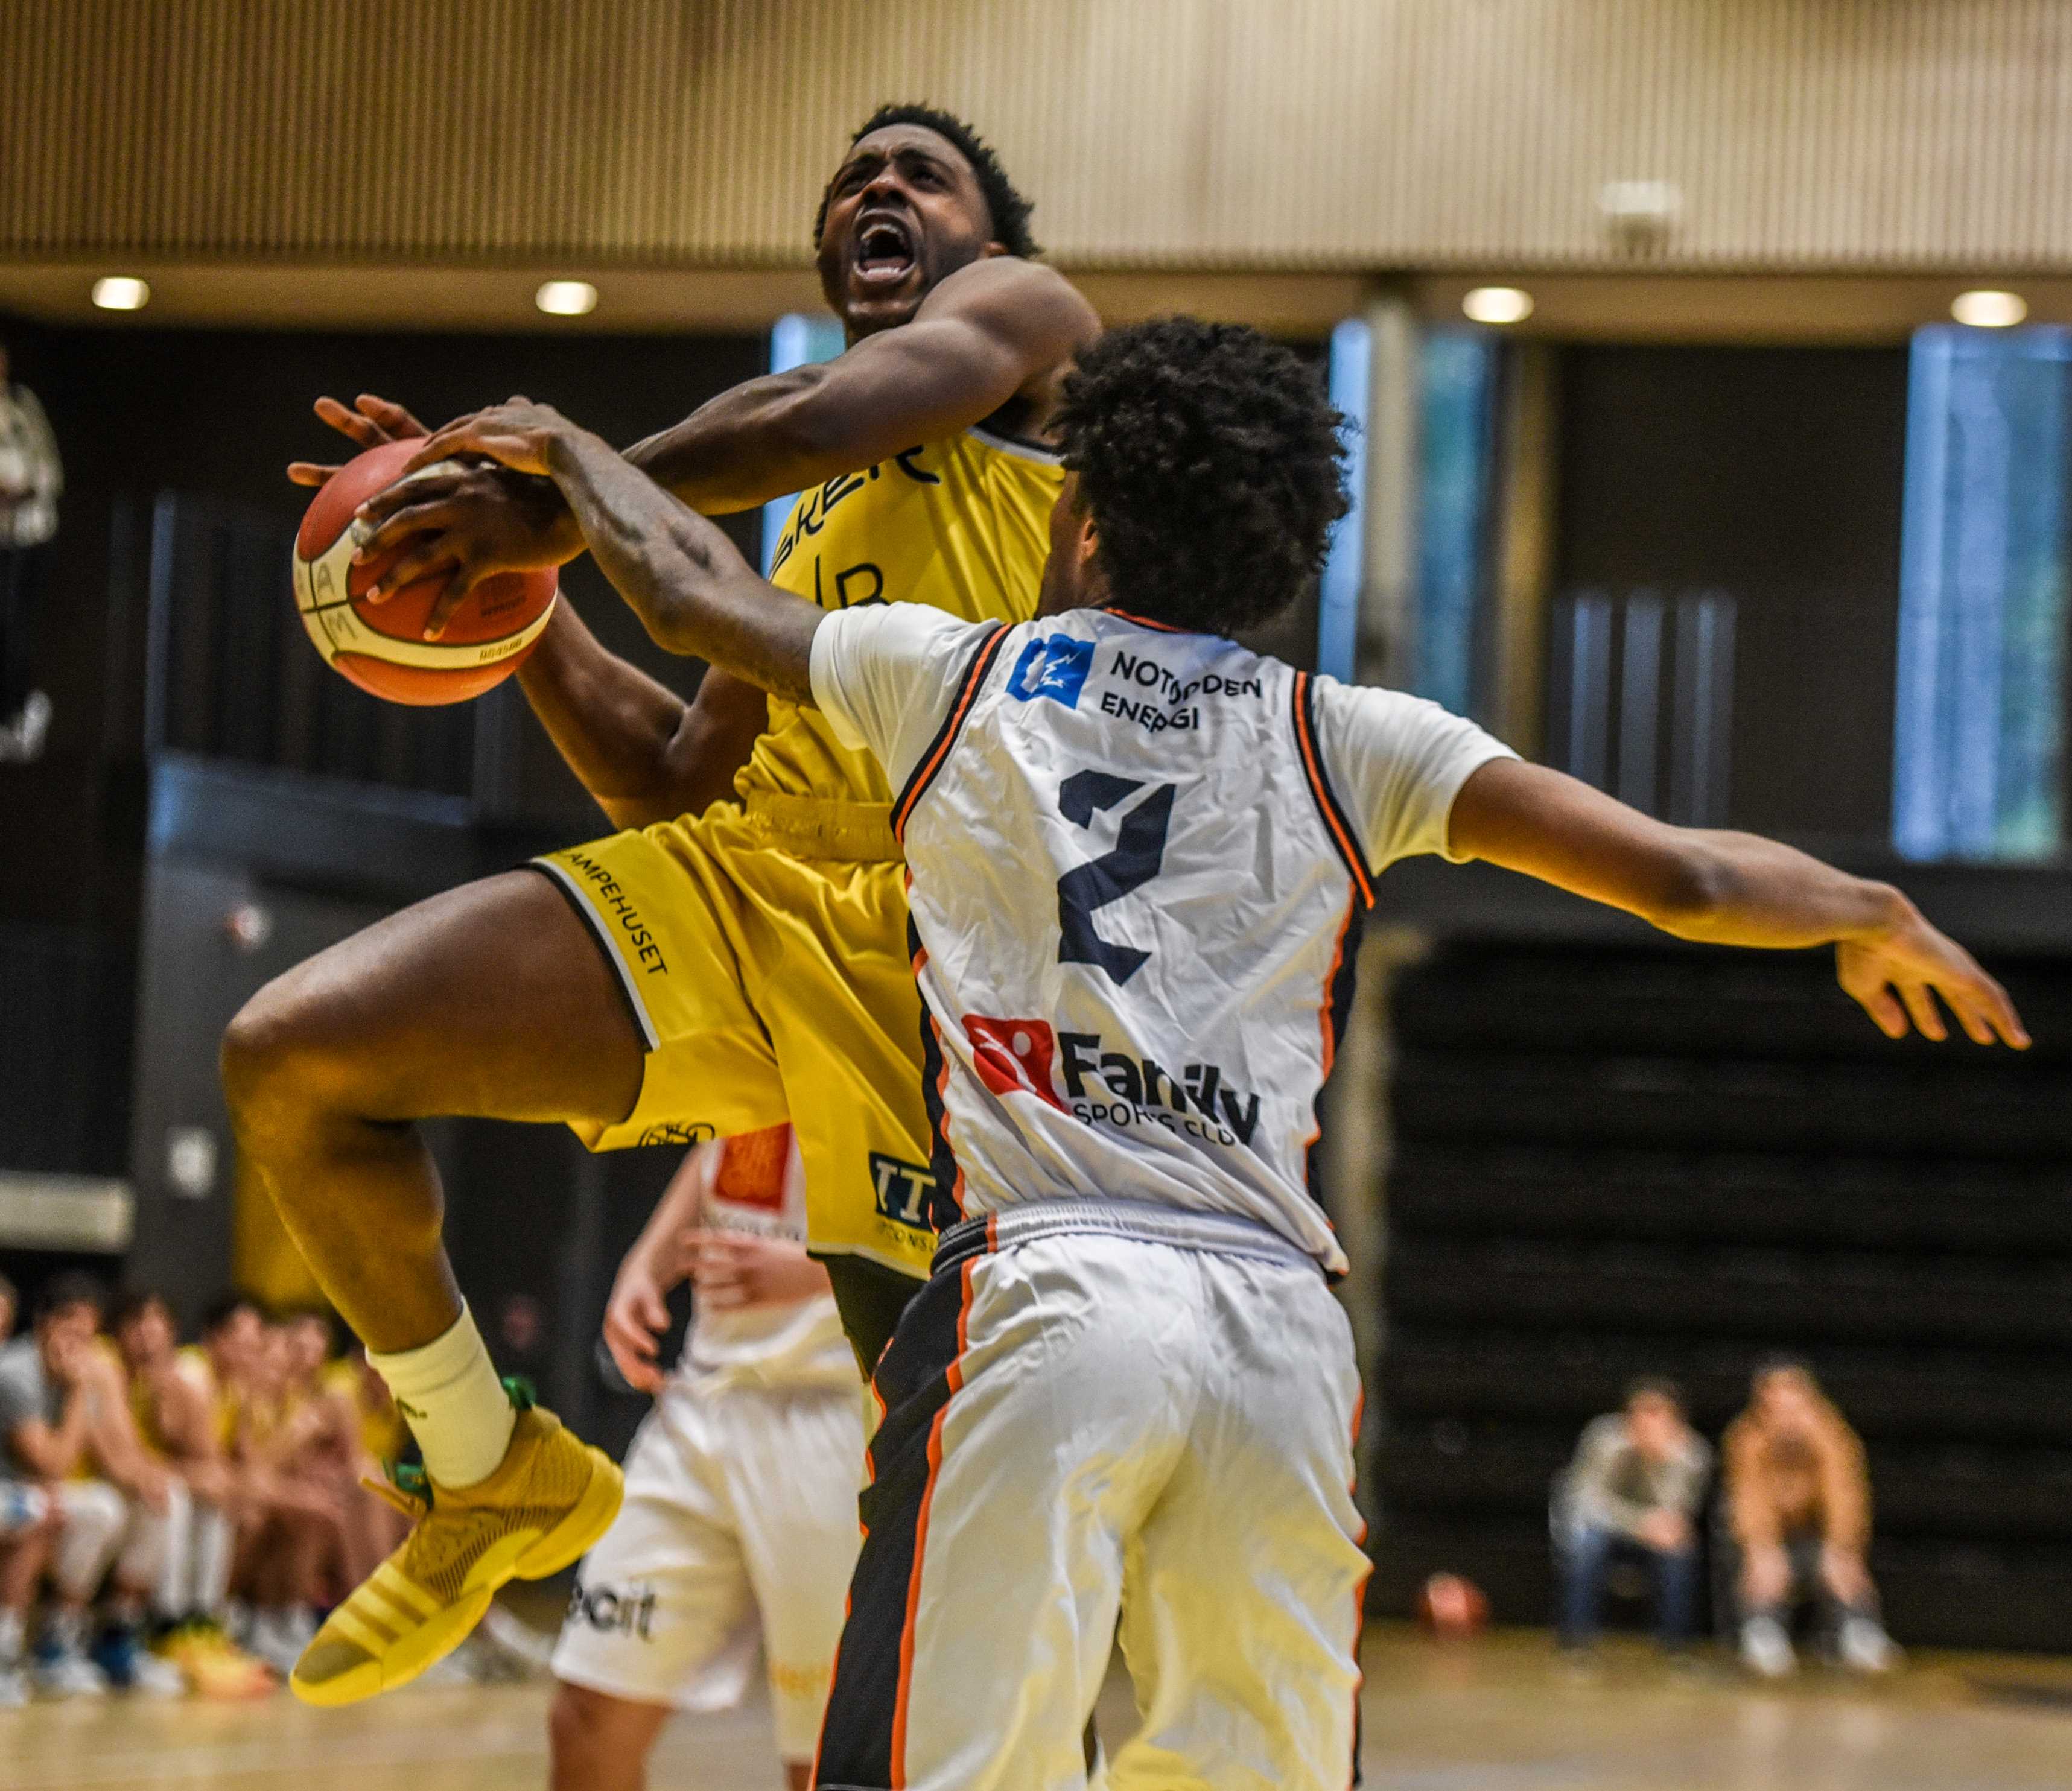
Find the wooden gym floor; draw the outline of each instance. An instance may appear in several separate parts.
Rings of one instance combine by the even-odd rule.
[[[1503,1632],[1465,1645],[1436,1645],[1404,1628],[1376,1625],[1366,1646],[1366,1785],[1388,1791],[2042,1791],[2072,1786],[2072,1662],[1957,1655],[1922,1656],[1894,1680],[1868,1686],[1812,1670],[1786,1690],[1755,1690],[1722,1669],[1688,1679],[1668,1675],[1639,1645],[1614,1645],[1601,1678],[1578,1684],[1564,1674],[1542,1633]],[[252,1791],[528,1791],[545,1785],[544,1681],[516,1686],[408,1690],[346,1712],[309,1711],[282,1695],[262,1704],[51,1704],[0,1715],[0,1791],[71,1791],[71,1788],[178,1785]],[[680,1721],[665,1735],[650,1781],[657,1791],[775,1791],[780,1784],[760,1703],[734,1714]],[[1112,1736],[1127,1729],[1127,1692],[1118,1679],[1103,1706],[1103,1728]]]

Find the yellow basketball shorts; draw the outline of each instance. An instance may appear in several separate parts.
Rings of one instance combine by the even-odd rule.
[[[809,1247],[816,1255],[861,1257],[906,1275],[926,1277],[935,1243],[935,1200],[922,1081],[919,1000],[911,971],[903,869],[886,807],[770,796],[566,849],[536,860],[593,930],[616,975],[647,1050],[642,1088],[632,1112],[618,1125],[574,1127],[591,1150],[700,1141],[792,1123],[805,1170]]]

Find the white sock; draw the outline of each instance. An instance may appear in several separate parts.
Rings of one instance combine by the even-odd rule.
[[[0,1609],[0,1670],[18,1666],[23,1651],[26,1627],[24,1612],[14,1609]]]
[[[197,1510],[183,1485],[175,1481],[180,1492],[167,1515],[159,1566],[151,1598],[152,1615],[166,1623],[177,1623],[191,1614],[193,1602],[191,1568]]]
[[[78,1655],[82,1652],[85,1628],[84,1612],[74,1609],[61,1609],[51,1612],[45,1621],[45,1633],[54,1653],[61,1657]]]
[[[195,1518],[191,1588],[192,1613],[221,1622],[228,1614],[228,1591],[235,1543],[235,1529],[226,1513],[211,1506],[197,1506]]]
[[[496,1470],[508,1449],[517,1415],[496,1374],[466,1304],[450,1330],[426,1346],[393,1354],[368,1354],[368,1361],[388,1385],[421,1450],[426,1470],[435,1485],[455,1490],[477,1484]]]

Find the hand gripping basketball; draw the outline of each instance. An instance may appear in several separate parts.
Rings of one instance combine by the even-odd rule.
[[[357,455],[317,491],[298,531],[292,561],[297,606],[311,641],[330,665],[360,687],[393,702],[433,706],[467,700],[495,686],[516,670],[545,631],[557,597],[558,576],[551,569],[494,573],[469,589],[435,641],[423,638],[434,604],[447,581],[442,574],[417,580],[376,605],[366,599],[387,561],[355,565],[354,514],[368,499],[397,482],[425,443],[409,438],[382,443]],[[411,476],[444,470],[443,462]]]

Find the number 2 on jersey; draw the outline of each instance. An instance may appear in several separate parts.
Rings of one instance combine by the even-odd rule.
[[[1061,963],[1088,963],[1104,971],[1118,985],[1126,984],[1150,955],[1145,951],[1116,943],[1101,936],[1094,925],[1094,912],[1139,888],[1157,874],[1162,863],[1176,786],[1160,785],[1122,818],[1116,844],[1112,850],[1066,873],[1058,881]],[[1142,783],[1088,769],[1064,779],[1058,793],[1060,811],[1076,827],[1089,828],[1095,812],[1108,811],[1145,786]]]

